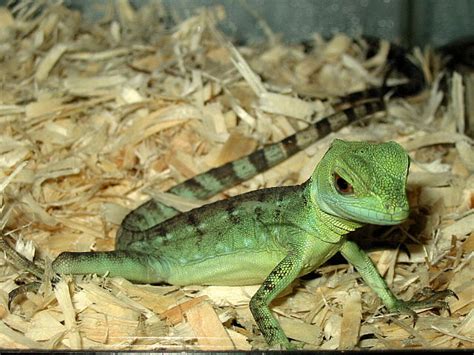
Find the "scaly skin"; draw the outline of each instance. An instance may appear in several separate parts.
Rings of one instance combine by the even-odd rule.
[[[390,310],[403,310],[403,304],[394,296],[366,254],[351,241],[346,240],[345,235],[366,223],[386,225],[397,224],[407,218],[409,211],[405,188],[410,158],[399,145],[393,142],[378,144],[335,140],[307,182],[297,186],[263,189],[213,203],[176,216],[146,230],[136,232],[135,241],[128,239],[127,250],[89,253],[62,253],[53,263],[53,269],[60,274],[108,273],[112,276],[121,276],[133,281],[156,283],[164,282],[177,285],[201,284],[210,285],[241,285],[263,283],[250,301],[250,308],[260,329],[268,343],[289,347],[289,341],[268,307],[271,301],[296,278],[314,270],[338,251],[355,266],[368,285],[375,291]]]

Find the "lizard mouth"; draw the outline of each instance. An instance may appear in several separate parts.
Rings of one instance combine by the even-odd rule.
[[[403,210],[394,213],[384,214],[388,217],[385,219],[384,220],[385,224],[398,224],[404,221],[408,218],[409,212],[409,210]]]
[[[398,210],[394,212],[384,212],[377,210],[372,210],[364,208],[363,209],[355,208],[349,208],[345,211],[348,215],[348,217],[357,221],[373,224],[380,225],[395,225],[400,223],[407,219],[409,214],[409,209],[404,209]]]

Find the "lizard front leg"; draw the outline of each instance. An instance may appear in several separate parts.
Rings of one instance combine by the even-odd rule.
[[[287,287],[299,274],[302,268],[303,256],[298,253],[291,253],[284,258],[272,271],[252,298],[250,302],[250,309],[257,324],[269,345],[279,345],[286,349],[291,348],[289,341],[278,322],[269,309],[269,305],[275,297]]]
[[[340,250],[341,254],[356,268],[366,283],[380,298],[389,311],[394,312],[407,314],[416,319],[416,314],[413,309],[432,307],[437,308],[447,308],[447,303],[442,299],[448,296],[457,296],[450,290],[446,290],[438,292],[434,291],[430,292],[427,298],[420,300],[403,301],[396,297],[389,288],[385,281],[379,273],[369,256],[353,241],[345,241]]]

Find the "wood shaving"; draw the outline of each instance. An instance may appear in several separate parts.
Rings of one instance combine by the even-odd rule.
[[[374,57],[365,60],[365,46],[340,33],[327,41],[314,34],[314,50],[305,53],[303,46],[285,44],[259,19],[269,37],[266,44],[235,46],[215,26],[226,19],[223,7],[201,9],[170,28],[165,26],[172,14],[166,13],[160,2],[150,2],[135,10],[129,1],[103,2],[105,17],[91,25],[79,13],[53,1],[14,1],[11,9],[0,6],[0,226],[14,238],[29,241],[37,248],[27,253],[46,260],[46,270],[61,251],[113,250],[116,228],[126,213],[152,197],[183,211],[209,202],[172,196],[164,191],[191,176],[245,155],[264,144],[274,142],[305,127],[310,116],[318,119],[334,111],[331,101],[350,92],[381,84],[389,46],[385,40]],[[441,92],[440,73],[432,71],[428,54],[415,48],[415,57],[432,86],[416,98],[389,101],[388,114],[341,130],[336,136],[347,140],[396,141],[403,145],[412,158],[408,190],[412,214],[407,222],[398,227],[364,229],[363,240],[384,241],[396,236],[396,246],[369,254],[396,294],[406,300],[425,287],[454,289],[460,300],[448,299],[452,313],[423,310],[415,328],[403,317],[389,316],[379,310],[381,302],[350,267],[339,259],[318,269],[313,278],[298,280],[271,305],[286,333],[305,349],[351,349],[473,348],[474,291],[474,179],[473,142],[466,131],[465,114],[472,121],[472,77],[453,73],[449,91]],[[28,293],[8,308],[8,293],[16,287],[15,279],[28,277],[0,254],[0,349],[89,350],[231,350],[268,349],[248,309],[248,302],[258,287],[177,287],[166,285],[135,285],[123,279],[98,275],[59,280],[54,289],[45,281],[39,293]],[[333,138],[333,134],[282,164],[212,199],[220,199],[262,187],[301,183],[307,179]],[[310,101],[299,98],[310,95],[316,98]]]

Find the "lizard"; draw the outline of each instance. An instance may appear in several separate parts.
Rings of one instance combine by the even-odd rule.
[[[339,251],[359,272],[363,279],[380,298],[389,311],[413,314],[412,308],[438,305],[439,296],[451,294],[449,290],[423,301],[403,302],[392,293],[367,254],[360,249],[357,244],[345,236],[365,224],[392,225],[402,223],[409,215],[406,187],[410,156],[395,142],[382,143],[352,142],[335,139],[307,182],[300,185],[262,189],[215,202],[175,216],[148,229],[134,232],[119,235],[116,250],[101,252],[63,252],[52,262],[53,271],[62,274],[107,273],[111,276],[121,276],[132,281],[144,283],[167,283],[175,285],[241,285],[262,284],[250,301],[250,309],[259,328],[269,344],[290,348],[290,343],[268,307],[271,301],[296,278],[312,271]]]
[[[439,298],[449,294],[445,293],[424,301],[405,303],[397,299],[389,289],[366,254],[353,242],[346,238],[346,234],[366,223],[385,224],[398,224],[408,216],[405,188],[409,162],[408,156],[397,143],[376,144],[335,140],[309,180],[302,185],[259,190],[218,202],[181,214],[172,208],[152,199],[127,215],[117,232],[116,251],[87,253],[62,253],[53,262],[53,270],[59,273],[108,273],[112,276],[118,275],[137,282],[167,282],[178,285],[193,284],[221,284],[240,285],[263,282],[250,304],[250,308],[260,329],[268,343],[289,347],[290,343],[268,308],[269,303],[295,278],[311,271],[339,251],[357,268],[364,279],[380,297],[389,310],[412,313],[411,308],[420,305],[436,305]],[[382,100],[368,101],[375,93],[386,92],[387,88],[376,89],[369,93],[353,94],[348,101],[366,100],[310,125],[306,129],[240,159],[197,176],[174,187],[169,192],[188,197],[206,198],[273,166],[325,136],[359,119],[384,110],[384,104]],[[418,81],[402,88],[400,96],[410,89],[412,94],[424,85]],[[407,74],[417,68],[412,62],[398,59],[405,67]]]

